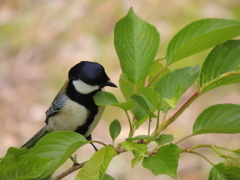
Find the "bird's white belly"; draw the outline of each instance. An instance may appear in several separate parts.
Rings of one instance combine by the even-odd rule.
[[[87,109],[83,106],[73,101],[70,101],[68,100],[61,110],[55,115],[51,117],[49,117],[48,123],[48,127],[50,131],[50,132],[57,131],[73,131],[77,129],[77,127],[82,125],[85,123],[89,113]]]

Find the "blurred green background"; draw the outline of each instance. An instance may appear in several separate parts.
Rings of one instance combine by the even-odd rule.
[[[115,24],[119,19],[126,15],[129,8],[133,7],[134,11],[143,19],[154,25],[160,32],[161,40],[158,57],[165,55],[166,47],[173,35],[190,22],[204,18],[223,18],[240,20],[240,0],[234,0],[114,0],[50,0],[23,0],[19,1],[13,0],[0,0],[0,121],[0,157],[2,157],[10,146],[20,147],[25,142],[44,125],[45,113],[52,100],[66,79],[69,68],[82,60],[97,61],[103,65],[113,82],[117,83],[121,71],[113,43],[113,32]],[[165,133],[173,133],[176,140],[190,133],[195,118],[204,108],[217,103],[240,103],[240,86],[237,84],[212,90],[193,103],[187,111]],[[139,165],[131,170],[131,153],[125,153],[114,159],[107,172],[118,180],[135,180],[148,178],[152,180],[173,180],[166,176],[155,176]],[[179,180],[202,180],[207,179],[210,166],[206,161],[193,155],[183,154],[179,164]],[[126,119],[122,112],[115,108],[108,107],[99,125],[93,134],[93,139],[99,140],[109,144],[111,140],[108,131],[108,127],[111,121],[118,118],[124,128],[117,142],[121,142],[129,131]],[[220,146],[226,146],[233,149],[240,147],[239,135],[201,135],[193,138],[179,145],[185,148],[201,143],[214,143]],[[172,67],[179,67],[186,63],[190,65],[201,64],[209,50],[178,63]],[[78,158],[80,162],[88,159],[95,151],[90,146],[86,146],[77,152]],[[203,149],[202,152],[206,155],[210,155],[212,160],[217,163],[223,160],[216,157],[211,151]],[[179,103],[180,106],[196,89],[195,85],[185,94]],[[120,90],[108,88],[111,92],[121,99]],[[69,160],[56,174],[71,166],[71,162]],[[75,174],[70,174],[65,180],[74,179]],[[146,133],[147,129],[141,128],[138,133]]]

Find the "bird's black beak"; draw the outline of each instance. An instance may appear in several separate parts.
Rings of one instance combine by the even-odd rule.
[[[112,83],[109,79],[106,84],[105,85],[105,86],[116,87],[118,86],[113,83],[113,81]]]

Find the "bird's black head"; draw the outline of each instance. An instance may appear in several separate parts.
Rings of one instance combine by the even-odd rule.
[[[75,80],[80,80],[87,84],[92,85],[97,85],[101,87],[109,86],[114,87],[118,87],[113,83],[111,82],[109,77],[107,75],[103,66],[98,63],[94,62],[84,61],[82,61],[71,68],[68,75],[70,80],[74,81]]]

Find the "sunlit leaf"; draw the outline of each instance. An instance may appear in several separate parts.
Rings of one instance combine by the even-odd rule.
[[[197,118],[194,124],[193,129],[193,134],[217,133],[226,133],[230,134],[235,133],[240,133],[240,105],[234,104],[217,104],[219,105],[214,105],[204,110]]]
[[[199,84],[201,93],[208,91],[219,86],[227,85],[233,83],[240,82],[240,41],[238,40],[230,40],[232,41],[227,41],[226,43],[216,46],[211,52],[206,59],[203,65],[200,76]]]
[[[169,44],[167,50],[166,58],[168,63],[170,64],[197,53],[224,42],[240,35],[240,22],[231,20],[219,19],[203,19],[192,23],[187,26],[177,33],[173,38]]]
[[[113,147],[111,146],[105,146],[96,152],[84,166],[79,172],[75,178],[75,180],[98,180],[103,179],[104,176],[107,168],[113,158],[116,154],[116,153]]]
[[[143,167],[144,167],[151,170],[154,175],[165,174],[175,178],[177,177],[177,171],[178,163],[180,155],[180,149],[177,145],[173,144],[169,144],[171,145],[167,145],[163,146],[160,148],[155,156],[145,157],[142,163]]]
[[[41,139],[39,141],[31,150],[28,155],[33,155],[42,158],[51,158],[53,159],[47,172],[43,173],[45,174],[41,176],[41,178],[46,177],[51,174],[63,164],[76,150],[87,143],[89,142],[81,135],[79,133],[67,131],[63,131],[59,132],[54,132],[47,135]]]
[[[149,73],[151,65],[154,59],[158,49],[160,39],[159,34],[156,28],[148,23],[140,19],[134,12],[132,8],[131,8],[126,16],[117,23],[114,30],[114,42],[116,51],[120,60],[121,68],[123,72],[129,80],[135,83],[142,79]]]

